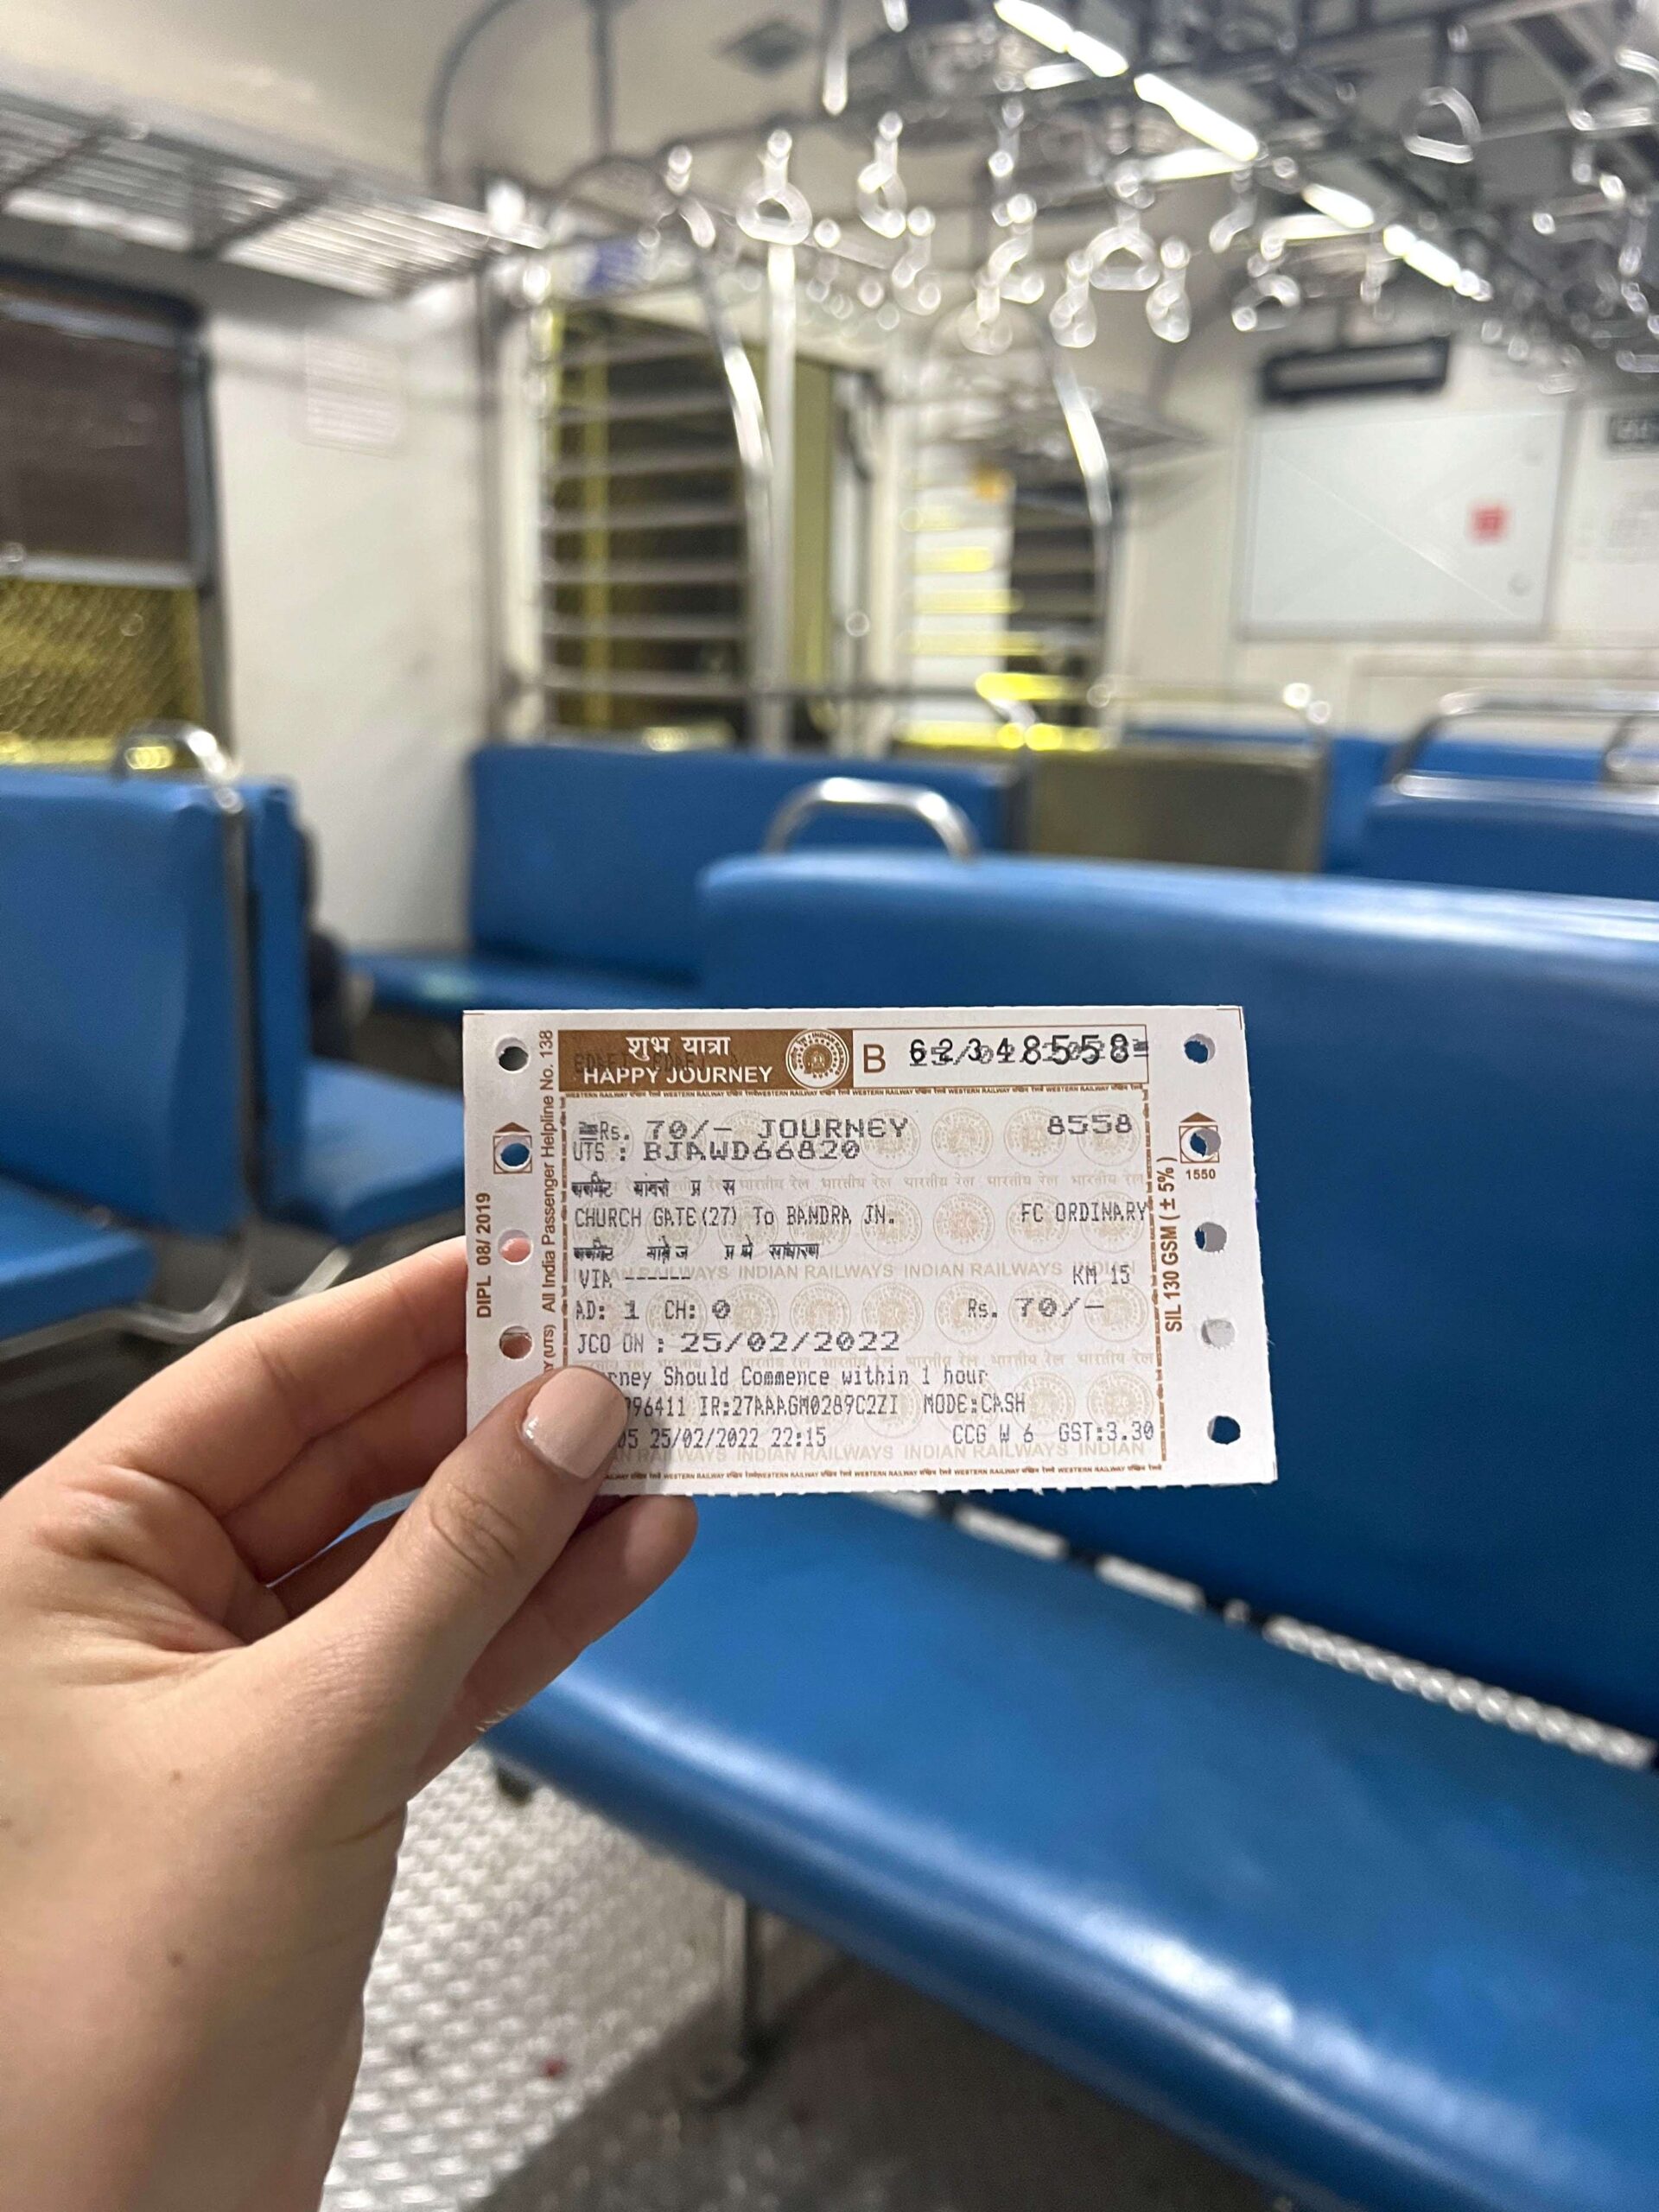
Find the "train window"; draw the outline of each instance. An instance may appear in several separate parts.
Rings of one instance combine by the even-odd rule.
[[[194,311],[183,303],[15,271],[0,271],[0,740],[12,758],[70,759],[110,746],[132,723],[157,717],[199,718],[209,709],[202,649],[214,582],[201,358]]]

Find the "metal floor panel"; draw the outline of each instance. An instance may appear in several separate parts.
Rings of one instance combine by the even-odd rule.
[[[323,2203],[330,2212],[1264,2212],[1256,2186],[899,1986],[849,1964],[800,1998],[779,2053],[747,2098],[710,2113],[696,2105],[687,2086],[710,2044],[723,1895],[711,1885],[548,1791],[518,1807],[500,1795],[482,1754],[470,1753],[414,1807],[397,1886],[369,1989],[367,2043],[357,2094]],[[806,1987],[826,1955],[805,1936],[782,1929],[768,1974],[789,1992]]]
[[[747,2101],[709,2114],[686,2105],[681,2086],[691,2065],[696,2031],[620,2082],[488,2202],[488,2212],[1266,2212],[1264,2195],[1251,2183],[898,1985],[851,1967],[803,2009],[772,2070]]]
[[[484,1755],[472,1752],[423,1793],[411,1814],[396,1892],[368,1987],[366,2046],[357,2092],[322,2204],[327,2212],[452,2212],[480,2204],[499,2182],[711,1998],[718,1974],[721,1894],[709,1884],[546,1790],[518,1806],[500,1794]]]

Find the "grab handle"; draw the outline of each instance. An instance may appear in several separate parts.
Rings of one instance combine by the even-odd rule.
[[[1417,765],[1427,747],[1448,723],[1479,717],[1561,722],[1618,717],[1617,727],[1603,751],[1601,772],[1604,782],[1642,780],[1625,765],[1632,728],[1643,720],[1659,720],[1659,692],[1592,688],[1575,694],[1523,696],[1478,691],[1448,693],[1423,723],[1395,750],[1387,781],[1396,786]]]
[[[771,855],[786,850],[807,820],[819,812],[854,813],[918,821],[932,830],[950,857],[963,861],[976,856],[980,848],[975,830],[963,811],[941,793],[930,788],[898,785],[868,779],[831,776],[800,787],[780,807],[768,827],[762,849]]]

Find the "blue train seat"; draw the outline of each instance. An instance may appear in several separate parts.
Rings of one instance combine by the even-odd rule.
[[[1659,899],[1659,786],[1608,785],[1552,785],[1539,782],[1414,774],[1377,790],[1369,803],[1352,863],[1354,874],[1383,879],[1624,899]]]
[[[1361,865],[1361,849],[1370,803],[1387,777],[1399,748],[1395,741],[1361,733],[1341,733],[1332,738],[1329,753],[1324,868],[1328,874],[1374,873]],[[1425,774],[1439,777],[1495,777],[1509,780],[1582,785],[1596,783],[1601,772],[1601,752],[1599,747],[1479,740],[1442,735],[1433,738],[1418,761]]]
[[[709,1003],[698,976],[696,878],[713,861],[759,849],[776,811],[795,790],[849,765],[818,754],[783,758],[732,753],[658,753],[625,745],[486,746],[471,761],[474,831],[470,904],[471,950],[466,953],[378,952],[360,957],[380,1008],[451,1020],[470,1007],[693,1006]],[[962,810],[988,851],[1019,842],[1019,779],[1013,770],[882,762],[880,780],[939,790]],[[928,846],[931,834],[914,823],[819,818],[804,826],[799,842],[805,846]]]
[[[855,1499],[712,1501],[693,1557],[664,1593],[497,1732],[502,1755],[1211,2148],[1316,2212],[1646,2212],[1659,2198],[1659,1783],[1326,1667],[1216,1618],[1155,1605],[1062,1560],[1041,1560]],[[1125,1556],[1232,1599],[1645,1732],[1659,1732],[1659,1523],[1647,1388],[1659,1182],[1630,1171],[1649,1109],[1659,1015],[1659,916],[1635,906],[1316,879],[999,859],[969,868],[899,856],[826,855],[726,863],[705,884],[709,984],[728,1003],[1236,1001],[1247,1016],[1281,1481],[1241,1492],[1064,1492],[997,1500],[1083,1554]]]
[[[1305,728],[1211,724],[1163,719],[1135,722],[1131,734],[1138,740],[1213,745],[1324,750],[1326,762],[1320,867],[1326,874],[1377,873],[1362,864],[1361,848],[1370,807],[1398,752],[1398,741],[1358,731],[1321,733]],[[1599,747],[1469,738],[1441,734],[1433,738],[1419,759],[1423,772],[1438,777],[1486,777],[1575,785],[1596,783],[1602,771]]]
[[[152,1287],[156,1262],[146,1230],[217,1238],[232,1236],[248,1211],[241,1156],[244,1112],[230,819],[209,791],[170,785],[109,784],[72,774],[12,771],[0,785],[0,1338],[11,1338],[129,1305]]]
[[[341,1246],[412,1225],[461,1206],[464,1187],[461,1100],[451,1090],[313,1058],[309,1048],[304,936],[302,855],[292,793],[281,784],[251,783],[242,786],[248,810],[257,1046],[261,1103],[261,1203],[268,1217],[322,1232]]]
[[[12,1338],[97,1312],[122,1306],[145,1295],[156,1274],[155,1255],[143,1237],[127,1230],[101,1224],[9,1179],[0,1178],[0,1338]]]

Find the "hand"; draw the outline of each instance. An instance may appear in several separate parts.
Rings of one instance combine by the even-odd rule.
[[[534,1693],[663,1582],[690,1548],[696,1513],[685,1499],[595,1500],[626,1414],[621,1394],[587,1370],[536,1378],[463,1440],[464,1255],[457,1243],[226,1332],[142,1388],[0,1502],[0,2198],[34,2212],[308,2212],[316,2205],[359,2063],[362,1990],[389,1897],[408,1800],[490,1724]],[[420,1487],[404,1514],[334,1541],[372,1505]]]

